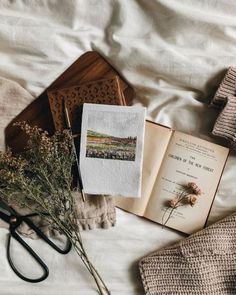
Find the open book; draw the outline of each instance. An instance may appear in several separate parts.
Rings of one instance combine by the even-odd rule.
[[[187,204],[171,211],[173,211],[169,220],[167,226],[185,233],[190,234],[204,227],[213,202],[229,151],[229,149],[218,145],[171,129],[167,127],[156,124],[152,122],[146,121],[143,165],[142,186],[141,199],[125,198],[116,197],[116,205],[123,209],[161,224],[163,224],[163,215],[167,216],[171,209],[166,204],[172,199],[181,193],[183,186],[190,182],[196,183],[202,189],[202,195],[198,197],[197,203],[192,207]]]

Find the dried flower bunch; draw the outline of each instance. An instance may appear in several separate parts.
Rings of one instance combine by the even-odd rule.
[[[75,160],[72,147],[72,138],[71,133],[67,130],[60,132],[56,132],[53,136],[49,137],[48,133],[37,127],[32,127],[24,122],[14,124],[21,128],[28,136],[29,140],[24,154],[20,155],[14,155],[9,149],[5,152],[0,152],[0,192],[1,198],[9,204],[14,204],[19,207],[28,208],[33,211],[44,216],[52,228],[67,236],[70,240],[75,250],[94,279],[98,288],[99,294],[110,294],[110,293],[100,275],[90,261],[85,250],[77,222],[78,215],[75,196],[73,192],[72,185],[73,177],[71,171]]]
[[[174,198],[168,201],[167,203],[167,207],[163,215],[162,220],[162,225],[165,226],[169,220],[170,220],[171,216],[176,209],[182,206],[189,205],[192,207],[197,203],[198,195],[199,197],[202,193],[201,189],[199,188],[197,184],[193,182],[189,182],[186,186],[183,186],[183,189],[181,193]],[[165,218],[166,214],[169,210],[169,214],[166,219],[165,221]]]

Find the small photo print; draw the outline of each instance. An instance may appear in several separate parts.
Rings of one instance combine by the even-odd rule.
[[[144,138],[145,108],[141,107],[116,106],[112,105],[94,104],[84,103],[83,107],[80,150],[80,160],[81,176],[85,193],[98,195],[100,194],[117,196],[140,197],[141,191],[141,184]]]
[[[131,161],[135,161],[136,144],[137,140],[137,136],[118,137],[110,134],[107,134],[91,130],[87,130],[86,157],[93,158],[109,159],[116,160]]]

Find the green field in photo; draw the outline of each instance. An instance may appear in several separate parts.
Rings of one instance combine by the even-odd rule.
[[[136,145],[137,137],[126,137],[124,138],[120,137],[116,137],[109,135],[88,130],[87,134],[86,157],[95,158],[109,159],[118,160],[135,161],[135,157]]]

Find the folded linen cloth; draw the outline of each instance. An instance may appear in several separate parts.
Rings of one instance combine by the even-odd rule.
[[[190,236],[174,246],[161,250],[146,257],[141,260],[139,266],[145,292],[146,295],[183,295],[187,294],[216,295],[236,294],[236,213],[212,225],[205,229]]]
[[[111,197],[99,196],[87,196],[85,204],[78,196],[77,201],[78,207],[78,211],[80,218],[78,221],[79,226],[83,229],[104,228],[108,228],[115,225],[116,219],[116,215],[114,202]],[[4,150],[5,146],[4,137],[4,129],[16,115],[26,107],[34,98],[30,93],[23,88],[17,83],[7,79],[0,77],[0,150]],[[44,232],[49,234],[49,229],[44,219],[43,221],[41,217],[35,219],[38,225],[42,228]],[[20,228],[20,231],[24,234],[29,235],[33,238],[36,237],[34,233],[28,229],[26,225],[25,225]],[[7,226],[0,218],[0,227],[5,227]],[[28,213],[26,210],[21,210],[21,214]]]
[[[230,67],[227,72],[216,93],[214,97],[211,102],[211,106],[213,106],[222,109],[214,125],[212,132],[213,135],[221,137],[226,139],[230,144],[233,149],[236,149],[236,67]]]

